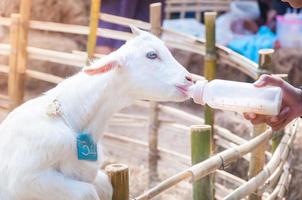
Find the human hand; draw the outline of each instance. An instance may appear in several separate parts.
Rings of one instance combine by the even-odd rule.
[[[255,87],[274,86],[281,87],[283,95],[282,100],[281,108],[279,114],[275,116],[260,115],[252,113],[244,113],[244,117],[249,120],[254,124],[265,123],[272,127],[273,130],[279,130],[283,128],[290,122],[294,119],[302,114],[302,90],[296,88],[280,78],[280,77],[269,75],[262,75],[254,84]]]

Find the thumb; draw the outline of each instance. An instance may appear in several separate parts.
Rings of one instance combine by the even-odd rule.
[[[265,75],[261,75],[259,79],[255,82],[254,81],[254,86],[256,87],[273,86],[278,86],[280,87],[283,81],[280,77],[270,75],[266,75],[265,73]]]

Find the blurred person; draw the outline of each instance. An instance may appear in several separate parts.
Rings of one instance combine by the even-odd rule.
[[[283,128],[294,119],[302,115],[302,90],[291,85],[285,81],[278,77],[270,75],[263,75],[253,84],[257,87],[274,86],[280,87],[283,93],[282,102],[281,108],[279,114],[276,116],[257,115],[253,113],[244,113],[245,118],[249,120],[254,124],[265,123],[272,127],[273,130],[279,130]],[[302,8],[302,0],[284,0],[284,2],[288,2],[292,7],[297,8]]]
[[[254,124],[265,123],[272,127],[273,130],[279,130],[283,128],[290,122],[294,119],[302,115],[302,90],[291,85],[279,77],[271,75],[262,75],[254,84],[255,87],[276,86],[281,88],[283,93],[281,108],[279,113],[277,116],[273,116],[259,115],[252,113],[244,113],[245,118],[249,120]]]
[[[153,3],[160,2],[162,3],[162,14],[163,12],[165,0],[103,0],[102,3],[100,12],[128,18],[136,19],[144,21],[149,22],[149,5]],[[121,46],[125,41],[111,39],[102,37],[98,37],[97,42],[96,53],[107,54],[113,51]],[[129,31],[128,27],[118,25],[106,22],[99,20],[99,27],[113,30],[124,31]]]
[[[276,16],[279,15],[284,15],[287,11],[290,7],[291,8],[289,3],[280,1],[281,0],[258,0],[258,2],[260,13],[260,17],[259,24],[268,26],[272,31],[275,31],[276,27]]]

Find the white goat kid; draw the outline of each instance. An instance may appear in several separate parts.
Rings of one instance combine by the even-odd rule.
[[[159,101],[183,101],[188,99],[187,90],[192,83],[189,74],[173,57],[162,41],[150,34],[133,27],[132,31],[138,36],[129,41],[118,50],[86,67],[79,73],[67,79],[41,97],[28,101],[10,113],[0,126],[0,200],[110,200],[112,195],[112,188],[107,176],[99,169],[102,157],[102,147],[100,143],[105,124],[115,112],[139,99]]]

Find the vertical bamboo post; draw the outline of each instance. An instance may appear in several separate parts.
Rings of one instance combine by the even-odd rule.
[[[271,151],[273,154],[280,143],[282,138],[285,133],[285,132],[284,128],[283,130],[276,131],[273,136],[272,140],[272,144]],[[286,81],[288,81],[288,76],[286,75],[281,77],[283,78],[282,79]]]
[[[211,140],[212,135],[211,133],[212,129],[210,125],[194,125],[196,126],[191,126],[191,155],[192,165],[196,164],[203,161],[207,159],[211,156],[212,149],[212,145]],[[200,180],[194,182],[193,185],[193,199],[196,200],[213,200],[214,198],[214,186],[212,181],[211,180],[211,176],[209,175]]]
[[[216,49],[215,42],[216,44],[215,33],[215,28],[216,12],[205,12],[205,22],[206,36],[206,40],[205,44],[206,52],[204,60],[205,60],[204,65],[204,75],[206,79],[210,81],[211,80],[215,79],[216,75],[216,66],[217,58]],[[205,124],[210,124],[213,128],[214,120],[214,111],[207,105],[206,104],[204,111]]]
[[[121,164],[114,164],[106,166],[105,170],[108,175],[110,178],[113,189],[113,195],[112,200],[129,200],[129,171],[128,166]]]
[[[157,170],[158,166],[158,135],[159,119],[158,121],[159,112],[158,103],[156,102],[150,102],[149,127],[149,186],[151,187],[155,184],[158,179],[158,174]],[[160,36],[161,32],[161,3],[154,3],[150,5],[150,17],[151,31],[154,35],[159,36]]]
[[[8,93],[10,100],[10,110],[11,110],[17,106],[17,102],[16,95],[18,88],[16,84],[17,72],[18,49],[19,25],[20,27],[20,15],[18,14],[12,14],[11,17],[10,34],[9,32],[10,38],[10,45],[11,49],[10,50],[9,61],[9,65],[8,84]]]
[[[89,23],[89,32],[87,44],[87,64],[92,57],[93,59],[95,50],[97,37],[97,33],[99,20],[99,16],[101,4],[101,0],[91,0],[90,14]]]
[[[216,78],[217,53],[216,52],[216,43],[215,24],[217,12],[205,12],[204,18],[205,22],[206,39],[205,43],[206,53],[205,51],[204,66],[204,75],[206,79],[210,81]],[[207,105],[205,105],[204,110],[204,114],[205,124],[206,124],[210,125],[212,130],[211,131],[210,141],[208,141],[211,145],[211,154],[213,153],[215,148],[214,141],[214,110],[212,109]],[[214,174],[210,174],[209,177],[212,186],[213,184],[214,186],[214,181],[215,179]],[[212,194],[211,194],[214,199],[215,190],[213,186]]]
[[[285,130],[279,130],[281,131],[276,131],[273,136],[272,141],[271,152],[274,153],[280,143],[283,136],[285,132],[283,131]]]
[[[267,145],[267,143],[263,143],[262,145],[258,146],[255,150],[251,152],[251,158],[250,162],[248,175],[249,179],[250,179],[258,174],[263,168],[265,164],[265,152]],[[261,74],[263,74],[267,73],[271,70],[272,64],[272,55],[274,51],[273,49],[264,49],[259,51],[259,68],[261,71],[258,75],[258,79]],[[263,123],[263,124],[254,125],[253,128],[253,133],[252,137],[256,137],[262,133],[267,129],[267,125]],[[249,200],[260,200],[262,195],[258,195],[254,193],[250,195],[249,196]]]
[[[17,74],[15,80],[14,101],[13,106],[17,106],[21,104],[23,100],[24,94],[25,79],[25,75],[27,64],[28,57],[27,56],[28,35],[29,27],[29,22],[31,11],[31,7],[32,1],[30,0],[21,0],[20,7],[20,23],[18,37],[18,49],[17,55],[18,53],[17,62]]]

